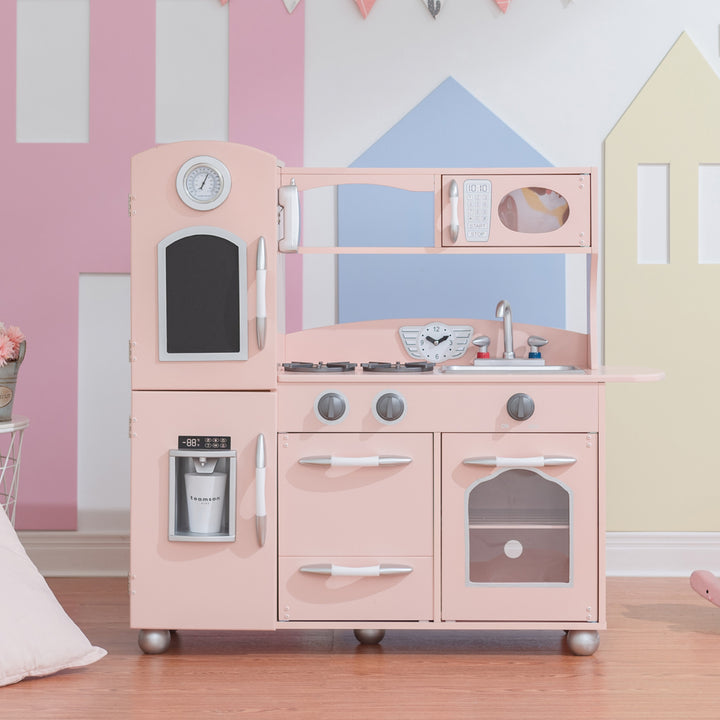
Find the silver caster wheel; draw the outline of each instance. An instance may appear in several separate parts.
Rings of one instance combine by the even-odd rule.
[[[169,649],[171,637],[170,631],[166,630],[140,630],[138,636],[138,644],[141,650],[147,654],[161,654]]]
[[[364,645],[376,645],[381,642],[385,635],[385,630],[381,629],[355,629],[354,634],[357,640]]]
[[[570,649],[575,655],[584,656],[592,655],[597,649],[599,645],[599,632],[591,630],[572,630],[567,632],[567,643]]]

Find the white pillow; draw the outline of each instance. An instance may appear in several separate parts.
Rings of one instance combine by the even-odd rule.
[[[14,530],[1,504],[0,507],[0,686],[9,685],[29,676],[43,676],[68,668],[80,667],[96,661],[106,655],[105,649],[92,646],[86,637],[63,610],[42,576],[27,555]]]

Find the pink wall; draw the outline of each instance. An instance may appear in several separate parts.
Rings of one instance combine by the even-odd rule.
[[[289,166],[303,166],[304,108],[304,3],[300,4],[292,14],[288,14],[282,2],[254,2],[231,0],[230,4],[229,99],[229,140],[256,147],[272,154]],[[286,289],[286,330],[291,331],[302,329],[302,259],[297,255],[285,257]]]
[[[28,337],[28,353],[21,370],[14,412],[31,418],[23,453],[23,470],[16,520],[18,529],[75,529],[77,517],[77,401],[78,279],[81,272],[129,273],[129,222],[127,212],[130,156],[155,144],[155,3],[148,0],[125,0],[121,4],[91,0],[90,81],[90,138],[87,144],[19,144],[15,142],[16,2],[0,4],[0,147],[6,167],[13,168],[12,180],[5,179],[2,188],[4,225],[0,240],[0,320],[21,326]],[[281,3],[234,3],[230,3],[230,139],[264,148],[301,165],[304,16],[301,6],[289,17]],[[287,102],[282,116],[267,101],[277,101],[277,83],[287,83]]]

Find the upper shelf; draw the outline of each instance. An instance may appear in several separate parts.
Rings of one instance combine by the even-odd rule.
[[[536,168],[532,169],[327,169],[292,168],[282,171],[279,201],[282,251],[296,251],[306,254],[363,254],[504,253],[560,253],[589,254],[594,252],[595,224],[595,191],[591,169]],[[290,231],[297,233],[296,243],[289,241]]]

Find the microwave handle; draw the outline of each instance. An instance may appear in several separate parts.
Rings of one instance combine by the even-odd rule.
[[[260,350],[264,349],[266,338],[267,310],[266,297],[267,255],[265,238],[260,236],[258,242],[256,265],[256,325],[257,345]]]
[[[467,465],[476,465],[486,467],[540,467],[563,466],[571,465],[577,462],[577,458],[562,456],[513,457],[489,456],[491,457],[478,457],[464,459],[463,463]]]
[[[450,237],[453,243],[457,241],[459,234],[459,220],[458,213],[459,193],[457,181],[453,179],[450,183],[449,192],[451,216],[450,225]]]
[[[412,573],[413,569],[412,566],[397,564],[381,564],[370,566],[353,567],[337,565],[328,563],[326,564],[317,564],[302,566],[299,571],[306,573],[331,576],[352,577],[375,577],[383,575],[399,575]]]
[[[257,439],[256,448],[256,463],[255,474],[256,496],[256,533],[259,546],[264,546],[266,538],[267,519],[266,506],[266,456],[264,435],[260,434]]]
[[[412,458],[404,456],[376,456],[354,457],[328,456],[314,456],[308,457],[300,458],[298,462],[304,465],[314,465],[336,467],[368,467],[389,466],[406,465],[412,462]]]

